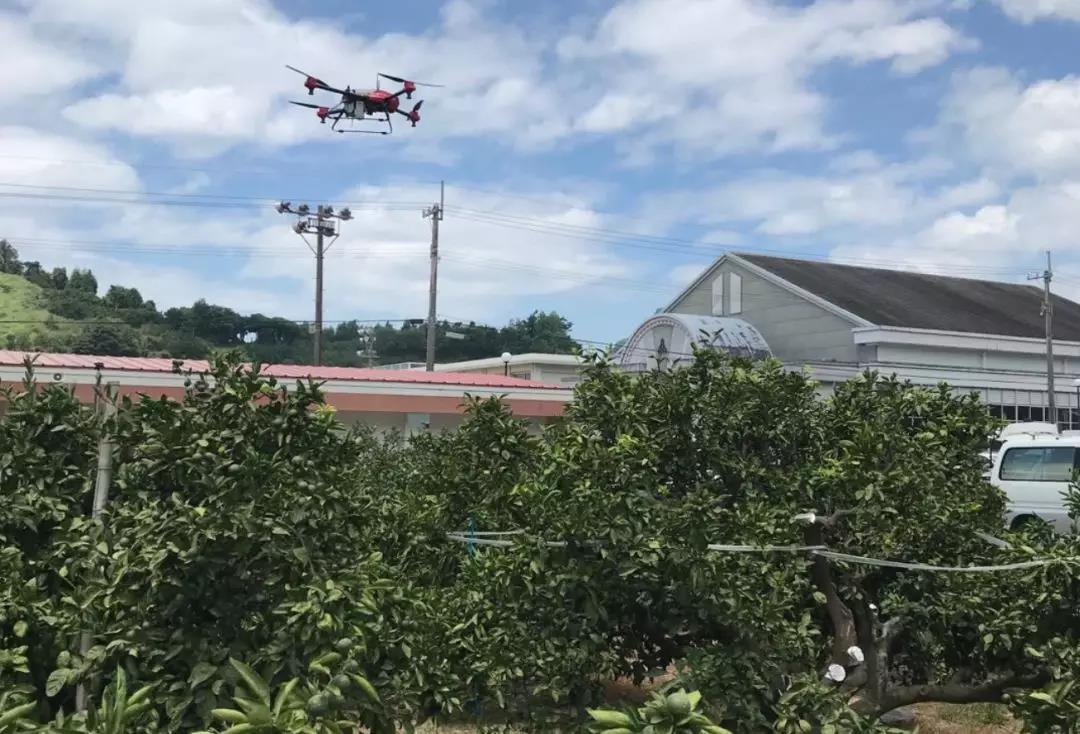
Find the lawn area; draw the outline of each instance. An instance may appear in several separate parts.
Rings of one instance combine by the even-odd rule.
[[[19,276],[0,272],[0,349],[19,348],[48,341],[57,336],[68,333],[69,328],[57,323],[57,318],[41,307],[43,289]]]

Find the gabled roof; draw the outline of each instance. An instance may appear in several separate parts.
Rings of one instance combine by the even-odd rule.
[[[739,253],[739,257],[876,325],[1033,338],[1043,338],[1045,334],[1044,318],[1041,313],[1043,290],[1035,285],[998,282],[893,270]],[[1069,341],[1080,341],[1080,304],[1055,295],[1052,299],[1054,310],[1054,338]]]
[[[668,307],[673,307],[690,290],[701,283],[725,259],[748,266],[805,297],[810,298],[838,313],[876,326],[970,333],[1040,339],[1045,337],[1044,319],[1041,312],[1042,288],[1034,285],[981,280],[744,253],[734,253],[720,258]],[[1055,340],[1080,342],[1080,304],[1053,294]]]
[[[264,374],[282,379],[303,379],[363,382],[412,383],[424,385],[449,385],[467,387],[487,387],[491,388],[561,390],[561,386],[499,375],[472,373],[438,372],[296,365],[266,365],[261,369]],[[35,369],[94,369],[100,364],[100,369],[133,372],[172,373],[174,360],[169,358],[124,357],[53,353],[40,353],[0,350],[0,366],[20,366],[26,357],[34,358]],[[178,360],[183,369],[198,373],[207,371],[209,366],[205,360]]]

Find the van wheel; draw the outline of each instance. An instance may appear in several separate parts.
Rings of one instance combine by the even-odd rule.
[[[1010,529],[1014,531],[1018,531],[1022,529],[1030,527],[1041,520],[1036,515],[1019,515],[1013,519]]]

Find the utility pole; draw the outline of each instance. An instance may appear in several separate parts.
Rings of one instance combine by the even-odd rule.
[[[1048,249],[1046,253],[1047,262],[1045,271],[1041,274],[1029,276],[1029,280],[1042,280],[1044,288],[1044,297],[1041,310],[1045,320],[1045,328],[1047,371],[1048,399],[1049,416],[1047,422],[1057,424],[1054,366],[1053,351],[1053,310],[1050,286],[1053,275],[1051,260],[1051,253]]]
[[[97,524],[107,504],[113,473],[113,462],[114,444],[111,432],[111,421],[116,415],[115,393],[116,383],[111,383],[101,390],[99,371],[97,398],[100,433],[98,448],[97,465],[91,513],[92,520]],[[88,708],[89,694],[87,683],[83,681],[76,688],[76,710],[81,712]],[[81,634],[79,648],[80,656],[85,658],[92,646],[92,631],[85,628]]]
[[[284,201],[275,206],[278,213],[294,215],[298,217],[293,229],[305,242],[316,258],[315,322],[314,339],[313,363],[316,367],[322,364],[323,315],[323,292],[324,254],[339,236],[337,221],[346,221],[352,218],[351,211],[345,207],[336,214],[330,205],[318,205],[313,216],[310,206],[303,203],[293,210],[290,202]],[[317,242],[313,248],[305,234],[314,234]],[[325,237],[331,237],[329,244],[325,243]]]
[[[436,336],[437,282],[439,223],[443,218],[444,210],[444,183],[440,181],[440,201],[423,211],[423,217],[431,217],[432,227],[430,257],[429,306],[428,310],[426,344],[426,372],[434,371]]]

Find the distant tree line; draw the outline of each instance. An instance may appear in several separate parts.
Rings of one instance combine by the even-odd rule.
[[[314,337],[307,324],[258,313],[247,315],[200,299],[188,307],[175,307],[162,311],[135,288],[113,285],[100,297],[97,280],[91,269],[43,268],[38,261],[21,261],[17,251],[7,240],[0,240],[0,272],[19,276],[41,288],[41,308],[50,314],[44,329],[5,333],[0,345],[14,349],[35,349],[115,356],[156,356],[180,358],[204,358],[222,348],[241,348],[254,360],[269,363],[310,363]],[[497,356],[505,351],[518,354],[527,352],[576,353],[580,347],[570,336],[571,323],[556,312],[537,312],[499,328],[473,323],[440,322],[437,329],[436,349],[439,361],[453,361]],[[355,320],[324,326],[324,363],[338,366],[361,366],[425,360],[426,326],[421,319],[400,323],[362,324]]]

